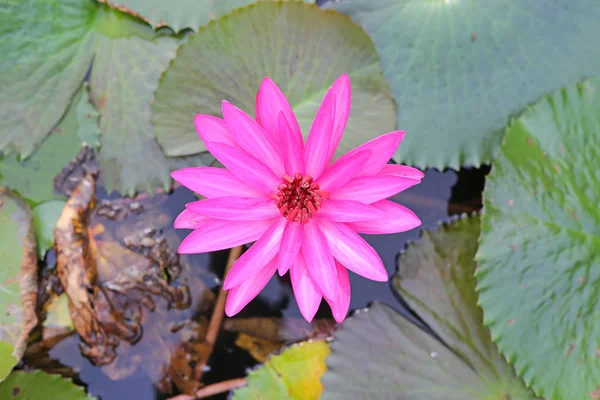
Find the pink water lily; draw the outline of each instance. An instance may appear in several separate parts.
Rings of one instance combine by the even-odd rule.
[[[347,269],[374,281],[387,281],[388,275],[378,254],[359,234],[386,234],[409,230],[421,225],[418,217],[408,209],[386,198],[419,183],[424,173],[408,166],[387,164],[402,140],[405,131],[396,131],[377,137],[331,162],[347,123],[351,101],[350,77],[342,75],[327,92],[304,143],[297,119],[281,90],[268,77],[263,80],[256,101],[256,120],[226,101],[222,105],[223,119],[207,115],[196,115],[195,126],[208,149],[227,169],[205,167],[181,169],[172,173],[173,179],[207,199],[189,203],[174,223],[175,228],[194,229],[179,246],[179,253],[202,253],[225,249],[256,241],[235,263],[225,279],[224,288],[229,290],[225,313],[232,317],[258,295],[277,270],[283,276],[289,269],[292,286],[300,310],[307,322],[312,320],[323,298],[329,303],[336,321],[341,322],[346,317],[350,302],[350,284]]]

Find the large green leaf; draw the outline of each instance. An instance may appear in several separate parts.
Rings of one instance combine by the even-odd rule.
[[[219,17],[229,12],[235,8],[247,5],[256,0],[178,0],[174,1],[152,0],[118,0],[109,2],[116,7],[126,7],[133,13],[138,14],[154,27],[167,25],[177,32],[186,28],[190,28],[196,30],[201,26],[206,24],[211,20]]]
[[[146,23],[127,14],[91,0],[84,0],[60,2],[53,0],[31,0],[23,2],[12,0],[0,8],[0,50],[3,55],[0,66],[0,119],[7,122],[0,129],[0,150],[6,154],[13,150],[19,150],[21,157],[30,155],[63,115],[70,99],[80,85],[94,58],[90,79],[90,90],[92,99],[100,111],[100,126],[102,133],[102,150],[99,156],[103,169],[102,179],[108,189],[131,193],[137,190],[151,190],[169,185],[169,162],[155,140],[150,122],[150,103],[160,75],[174,56],[176,48],[183,41],[183,36],[173,36],[167,28],[156,32]],[[51,181],[46,175],[37,173],[30,177],[31,169],[39,168],[41,160],[32,160],[28,171],[18,170],[1,171],[8,185],[20,191],[33,191],[30,200],[37,203],[46,199]],[[81,97],[75,97],[76,106],[71,107],[78,117],[68,114],[63,123],[81,127],[80,139],[97,146],[95,111],[87,114],[91,117],[81,120],[81,112],[92,109],[90,105],[84,105]],[[59,153],[57,158],[51,157],[51,167],[46,172],[50,173],[76,145],[72,137],[50,140],[44,142],[42,158]],[[13,166],[18,164],[16,154],[11,159]],[[38,185],[35,180],[44,181]]]
[[[494,162],[484,193],[484,209],[479,256],[480,266],[477,270],[479,301],[484,311],[485,319],[499,348],[529,385],[547,400],[597,398],[600,394],[600,232],[600,93],[600,80],[596,79],[569,87],[541,100],[510,125],[498,158]]]
[[[437,231],[424,231],[419,241],[410,245],[398,260],[398,270],[392,281],[394,288],[399,291],[408,304],[435,333],[460,357],[469,365],[475,369],[488,388],[487,399],[502,399],[533,398],[499,352],[495,344],[491,340],[489,330],[483,325],[483,312],[477,304],[476,281],[474,275],[476,264],[474,260],[478,245],[477,241],[480,233],[480,218],[476,216],[470,218],[466,216],[449,224],[442,224]]]
[[[325,370],[325,358],[329,353],[329,346],[323,341],[312,341],[294,345],[286,349],[279,355],[271,356],[269,360],[262,366],[249,372],[247,386],[236,390],[233,396],[233,400],[270,400],[274,399],[283,400],[318,400],[322,392],[322,386],[319,379]]]
[[[423,167],[458,167],[464,164],[478,165],[490,161],[502,137],[502,131],[510,117],[541,96],[587,76],[600,73],[600,54],[597,43],[600,32],[600,2],[593,0],[381,0],[374,1],[345,0],[329,2],[330,6],[348,15],[371,35],[382,58],[382,66],[397,104],[398,126],[407,131],[406,139],[396,155],[397,160]]]
[[[7,186],[18,192],[31,203],[36,204],[51,199],[63,199],[62,195],[53,193],[53,179],[61,171],[63,167],[77,155],[83,143],[97,147],[99,134],[97,124],[98,114],[89,101],[86,86],[84,84],[74,98],[73,102],[62,120],[34,154],[25,160],[19,161],[16,154],[5,156],[0,162],[0,186]]]
[[[170,183],[169,171],[166,158],[152,134],[150,103],[160,75],[174,56],[181,39],[162,33],[155,33],[152,28],[127,14],[105,8],[98,14],[99,28],[103,34],[99,39],[94,65],[90,78],[91,97],[101,113],[100,128],[102,135],[102,148],[99,158],[101,164],[103,182],[109,192],[114,189],[132,194],[137,190],[151,191],[159,187],[168,187]]]
[[[393,130],[395,123],[395,113],[388,86],[379,67],[379,58],[371,41],[364,31],[341,15],[299,2],[262,2],[236,11],[202,28],[180,48],[177,56],[162,78],[153,105],[153,122],[159,143],[168,155],[177,156],[197,153],[205,150],[203,142],[199,140],[193,124],[194,115],[200,113],[221,116],[221,103],[224,98],[252,115],[257,91],[263,78],[268,75],[281,87],[297,115],[303,132],[307,134],[317,109],[328,88],[340,74],[349,73],[353,86],[352,108],[347,129],[338,151],[344,152],[380,134]]]
[[[72,400],[92,400],[96,398],[87,395],[82,387],[77,386],[69,379],[65,379],[58,375],[47,374],[41,371],[34,371],[30,372],[18,371],[11,374],[4,382],[0,383],[0,399],[27,400],[45,400],[49,399]]]
[[[377,303],[368,312],[359,314],[345,322],[332,345],[332,354],[327,360],[329,371],[324,375],[325,393],[322,399],[411,399],[480,400],[531,399],[535,397],[513,372],[490,339],[488,330],[483,324],[482,310],[478,307],[473,274],[475,267],[474,259],[479,231],[479,217],[460,219],[433,232],[425,231],[418,243],[410,245],[400,259],[399,269],[393,280],[393,286],[400,291],[411,307],[438,335],[448,347],[387,307]],[[350,396],[357,388],[361,388],[361,397]]]
[[[34,235],[28,206],[25,202],[4,189],[0,187],[0,258],[1,262],[0,275],[0,381],[4,379],[6,375],[20,359],[26,347],[29,332],[35,325],[35,301],[31,302],[26,294],[31,288],[31,281],[35,282],[37,270]],[[27,301],[27,310],[23,305]],[[32,289],[37,291],[37,286]]]
[[[62,117],[72,97],[78,89],[90,65],[94,50],[95,35],[91,32],[97,7],[95,1],[75,0],[3,0],[0,4],[0,118],[0,151],[17,151],[24,157],[29,156]]]

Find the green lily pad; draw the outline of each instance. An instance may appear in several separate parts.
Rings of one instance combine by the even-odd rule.
[[[332,355],[327,359],[328,369],[323,378],[325,389],[323,399],[400,399],[421,400],[437,398],[448,400],[474,400],[535,399],[534,395],[514,373],[493,344],[483,321],[482,310],[478,307],[473,274],[475,267],[474,259],[479,231],[479,217],[461,219],[448,225],[442,225],[438,231],[425,231],[418,242],[410,245],[399,261],[399,269],[392,282],[395,289],[401,293],[414,311],[432,328],[448,347],[388,307],[377,303],[366,312],[358,314],[345,322],[332,345]],[[362,397],[351,396],[359,388]]]
[[[156,28],[162,26],[167,25],[176,32],[189,27],[195,31],[201,26],[205,25],[211,20],[219,17],[229,12],[235,8],[247,5],[256,0],[178,0],[169,2],[158,0],[118,0],[109,2],[114,7],[126,7],[132,12],[139,15],[151,25]]]
[[[326,368],[325,359],[329,352],[329,346],[323,341],[312,341],[293,345],[285,350],[279,355],[271,356],[269,360],[262,366],[249,372],[247,386],[236,390],[233,396],[233,400],[269,400],[273,399],[284,400],[318,400],[322,392],[322,386],[319,380]]]
[[[40,204],[32,209],[33,223],[37,248],[38,258],[43,259],[46,253],[54,244],[54,231],[57,222],[64,208],[65,204],[65,200],[52,200]]]
[[[84,388],[74,385],[70,379],[65,379],[58,375],[47,374],[41,371],[24,372],[24,371],[12,372],[4,382],[0,383],[0,398],[4,399],[23,400],[45,400],[49,398],[64,400],[93,400],[96,398],[87,395]]]
[[[32,204],[37,204],[50,199],[63,199],[62,195],[53,193],[53,178],[61,172],[62,168],[78,154],[83,143],[98,147],[99,133],[97,125],[98,113],[89,101],[86,85],[83,85],[75,96],[73,102],[64,117],[35,153],[25,160],[20,161],[15,154],[5,156],[0,162],[0,186],[6,186],[18,192]]]
[[[30,156],[52,129],[52,133],[26,167],[31,171],[19,169],[24,164],[17,162],[17,154],[5,158],[9,164],[0,169],[5,184],[21,192],[34,203],[47,200],[51,181],[45,174],[35,173],[47,156],[60,155],[50,160],[52,167],[61,166],[65,155],[80,145],[71,138],[67,139],[63,133],[63,124],[78,131],[79,140],[98,146],[98,122],[102,133],[102,149],[98,158],[103,168],[102,179],[109,191],[116,190],[130,194],[138,190],[152,190],[170,185],[169,163],[153,136],[150,120],[150,103],[161,73],[175,55],[176,48],[184,39],[183,35],[175,36],[166,28],[155,31],[144,22],[128,14],[92,0],[34,0],[24,1],[10,0],[0,15],[0,51],[3,55],[0,65],[0,119],[6,122],[0,128],[0,149],[5,155],[17,150],[21,159]],[[94,58],[94,62],[90,77],[90,94],[100,113],[99,123],[97,113],[87,101],[87,95],[77,94],[69,112],[57,128],[53,129],[65,112],[70,100],[80,86]],[[55,172],[51,167],[46,170],[44,162],[44,173]],[[41,179],[44,183],[36,184],[35,179]]]
[[[35,243],[31,218],[27,204],[16,196],[5,189],[0,188],[0,259],[2,263],[0,270],[0,322],[0,381],[5,378],[7,373],[13,368],[23,355],[31,329],[36,325],[37,321],[34,310],[37,288],[37,260],[35,250]]]
[[[0,112],[0,151],[10,152],[17,151],[23,157],[29,156],[60,120],[88,71],[94,51],[95,34],[91,31],[97,7],[95,1],[77,0],[4,0],[0,14]]]
[[[155,33],[151,27],[127,14],[106,8],[102,10],[98,17],[101,32],[90,80],[91,96],[100,113],[100,129],[102,133],[102,147],[99,158],[102,169],[102,180],[108,191],[117,190],[131,195],[138,190],[145,190],[150,192],[159,187],[168,188],[170,181],[167,159],[152,134],[150,103],[160,75],[174,56],[177,48],[182,41],[182,37],[176,37],[159,32]]]
[[[263,78],[268,75],[278,84],[287,97],[298,118],[302,131],[307,134],[319,105],[328,89],[341,74],[348,73],[353,85],[352,109],[346,131],[338,150],[340,154],[381,134],[393,130],[395,125],[395,113],[388,86],[379,67],[379,57],[370,39],[363,30],[341,15],[301,2],[261,2],[233,12],[202,28],[183,45],[162,78],[152,106],[155,135],[168,156],[180,156],[198,153],[206,150],[202,141],[198,139],[193,120],[195,114],[200,113],[221,116],[221,101],[227,100],[254,116],[256,94]]]
[[[503,144],[486,183],[480,248],[477,256],[480,266],[477,271],[479,302],[484,311],[485,320],[500,350],[523,378],[538,394],[548,400],[569,399],[593,399],[600,396],[600,235],[600,183],[598,179],[600,166],[600,80],[596,79],[563,89],[531,106],[509,127]]]
[[[502,138],[503,129],[510,118],[539,97],[585,77],[600,74],[600,54],[597,50],[597,39],[600,35],[600,3],[595,0],[533,0],[529,1],[499,0],[380,0],[374,1],[344,0],[328,2],[328,6],[349,16],[370,34],[381,57],[384,74],[390,83],[397,106],[399,128],[407,130],[406,137],[396,156],[396,160],[422,167],[455,168],[465,164],[478,165],[491,161]]]

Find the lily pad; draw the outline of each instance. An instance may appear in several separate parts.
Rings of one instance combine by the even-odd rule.
[[[329,347],[325,341],[311,341],[291,346],[278,355],[273,356],[262,366],[249,372],[247,386],[236,390],[233,396],[233,400],[269,400],[273,399],[286,400],[315,400],[319,399],[323,389],[319,379],[326,369],[325,359],[329,352]]]
[[[370,34],[381,57],[383,71],[391,86],[398,113],[398,126],[407,131],[406,137],[396,156],[395,160],[421,167],[456,168],[465,164],[478,165],[491,161],[502,138],[503,129],[510,118],[539,97],[585,77],[600,73],[600,54],[597,50],[597,39],[600,35],[600,3],[594,0],[533,0],[529,1],[495,0],[466,1],[452,0],[373,0],[329,1],[328,6],[346,14]]]
[[[170,181],[167,159],[152,134],[150,103],[160,75],[173,57],[182,39],[161,32],[155,33],[151,27],[127,14],[106,8],[101,10],[98,17],[100,29],[103,34],[99,38],[90,81],[91,96],[100,113],[100,129],[102,133],[102,148],[99,157],[102,169],[102,180],[108,191],[117,190],[132,195],[138,190],[152,191],[158,187],[168,188]]]
[[[480,266],[477,271],[479,301],[484,311],[485,319],[500,350],[523,378],[540,395],[548,400],[567,399],[593,399],[600,396],[600,242],[600,184],[598,178],[600,161],[600,80],[594,79],[561,90],[530,107],[509,127],[503,144],[486,183],[480,248],[477,256]]]
[[[70,379],[65,379],[58,375],[52,375],[39,371],[26,372],[22,371],[12,372],[4,382],[0,383],[0,398],[4,399],[23,400],[45,400],[50,397],[62,400],[94,400],[95,397],[88,396],[85,392],[84,388],[74,385]]]
[[[37,287],[37,262],[34,236],[30,213],[27,204],[6,189],[0,188],[0,259],[2,263],[0,270],[0,310],[0,343],[0,381],[5,378],[7,374],[21,358],[24,352],[29,334],[37,322],[35,310]]]
[[[393,278],[393,287],[400,291],[411,307],[442,339],[444,344],[385,305],[376,302],[368,311],[358,314],[345,322],[332,345],[332,354],[327,360],[329,371],[322,377],[325,388],[323,399],[407,399],[414,400],[440,398],[448,400],[513,399],[534,399],[534,395],[514,373],[493,344],[483,321],[482,311],[476,304],[475,280],[473,274],[475,267],[474,259],[479,231],[479,217],[462,219],[440,227],[439,231],[425,231],[419,242],[411,245],[401,257],[398,273]],[[351,396],[359,388],[362,397]]]
[[[298,118],[302,131],[307,134],[317,109],[327,90],[340,75],[348,72],[353,86],[352,107],[347,129],[338,150],[342,153],[383,133],[393,130],[395,125],[395,111],[388,87],[379,66],[379,57],[368,35],[360,28],[343,16],[302,2],[261,2],[233,12],[201,29],[180,48],[176,57],[161,79],[152,108],[156,137],[168,156],[180,156],[198,153],[206,150],[194,127],[193,116],[198,113],[221,116],[221,102],[226,99],[253,116],[256,94],[262,80],[267,75],[275,81],[286,95]]]
[[[0,185],[7,186],[16,191],[34,205],[50,199],[63,199],[62,195],[53,193],[53,180],[60,172],[62,168],[78,154],[83,143],[97,147],[99,135],[97,124],[98,114],[90,102],[87,94],[86,85],[83,85],[75,96],[72,104],[65,115],[56,128],[54,128],[41,147],[27,159],[20,161],[16,154],[9,155],[0,161]]]
[[[100,113],[99,125],[102,132],[102,148],[99,159],[103,167],[103,180],[108,190],[116,190],[130,194],[137,190],[150,190],[170,186],[169,162],[156,142],[150,122],[150,103],[160,75],[174,56],[176,48],[184,39],[184,35],[174,36],[167,28],[155,31],[144,22],[128,14],[90,0],[60,2],[51,0],[30,0],[26,2],[10,0],[0,17],[0,50],[4,56],[0,62],[0,70],[7,71],[0,78],[0,119],[7,121],[0,129],[0,149],[5,155],[14,150],[18,151],[20,159],[30,156],[61,118],[94,59],[94,63],[90,76],[90,94]],[[31,201],[35,203],[48,199],[47,190],[51,181],[45,174],[30,172],[39,168],[49,155],[60,155],[50,159],[52,167],[66,164],[65,154],[73,151],[75,140],[62,133],[64,128],[76,129],[80,140],[94,146],[98,144],[97,112],[85,101],[78,96],[64,120],[66,127],[58,126],[28,164],[17,162],[17,154],[4,160],[10,164],[0,170],[5,184],[21,192],[31,191]],[[31,183],[36,179],[43,179],[43,185]],[[31,171],[18,169],[23,164]],[[49,167],[48,174],[55,171]]]
[[[4,0],[0,17],[0,84],[0,119],[2,123],[0,130],[0,151],[18,151],[23,159],[31,154],[59,121],[67,109],[73,95],[77,92],[89,68],[94,51],[94,44],[96,37],[92,30],[95,14],[98,7],[94,1],[78,0]]]
[[[61,200],[52,200],[40,204],[32,209],[33,223],[37,248],[38,258],[43,259],[46,253],[54,244],[54,231],[57,222],[65,206],[65,201]]]
[[[155,28],[167,25],[176,32],[189,27],[195,31],[201,26],[206,24],[211,20],[219,17],[229,12],[235,8],[247,5],[256,0],[179,0],[168,2],[157,0],[119,0],[110,2],[111,6],[133,14],[139,16]],[[100,0],[102,3],[106,0]]]

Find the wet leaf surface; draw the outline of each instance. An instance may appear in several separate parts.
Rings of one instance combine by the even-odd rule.
[[[5,377],[21,358],[25,350],[30,332],[37,323],[37,317],[35,311],[37,291],[37,262],[35,242],[32,221],[29,208],[26,203],[15,194],[4,188],[0,188],[0,259],[2,263],[0,270],[0,332],[0,382]]]
[[[293,2],[260,2],[232,13],[202,28],[178,49],[178,55],[162,77],[152,106],[155,134],[165,153],[171,156],[181,156],[205,151],[204,143],[198,139],[192,117],[198,113],[221,116],[221,103],[224,98],[253,116],[257,89],[266,75],[275,81],[286,95],[297,116],[303,133],[307,135],[319,105],[328,89],[341,74],[348,73],[353,84],[352,107],[347,128],[338,149],[339,155],[379,135],[394,130],[395,113],[388,86],[379,67],[379,58],[370,39],[364,32],[341,15],[321,10],[317,6]]]
[[[600,33],[600,3],[594,0],[534,0],[530,1],[496,0],[465,1],[447,0],[428,1],[416,0],[345,0],[328,2],[326,6],[346,14],[370,34],[382,59],[382,69],[390,84],[397,108],[398,127],[408,132],[396,155],[395,160],[421,167],[458,168],[463,165],[479,165],[491,161],[502,138],[503,130],[510,118],[541,96],[580,79],[600,73],[600,55],[594,46]]]
[[[485,319],[499,348],[528,384],[547,400],[568,398],[593,399],[600,393],[600,270],[600,214],[597,206],[600,201],[599,167],[600,153],[600,80],[594,79],[561,90],[530,107],[509,126],[503,145],[488,177],[484,194],[485,211],[482,218],[481,245],[477,256],[480,266],[477,271],[479,302],[483,308]]]
[[[319,380],[326,368],[324,359],[329,353],[329,345],[323,341],[312,341],[293,345],[285,350],[279,355],[274,355],[263,365],[249,372],[247,386],[236,390],[233,395],[233,400],[243,400],[247,399],[260,400],[274,399],[289,400],[314,400],[319,399],[323,389]]]
[[[0,398],[4,399],[25,400],[45,400],[51,397],[62,400],[93,400],[96,398],[86,395],[84,388],[74,385],[71,380],[65,379],[58,375],[52,375],[39,371],[28,372],[20,371],[12,373],[4,382],[0,383]]]
[[[385,305],[376,302],[368,311],[359,313],[345,322],[331,346],[332,354],[327,360],[328,370],[322,379],[326,389],[322,399],[409,399],[413,400],[437,398],[462,400],[471,399],[531,399],[536,398],[517,377],[493,344],[483,322],[483,314],[477,303],[473,273],[475,269],[474,259],[479,231],[479,217],[464,218],[443,226],[436,231],[425,231],[419,241],[409,246],[399,259],[399,269],[393,280],[393,285],[404,297],[410,307],[439,335],[443,343]]]

